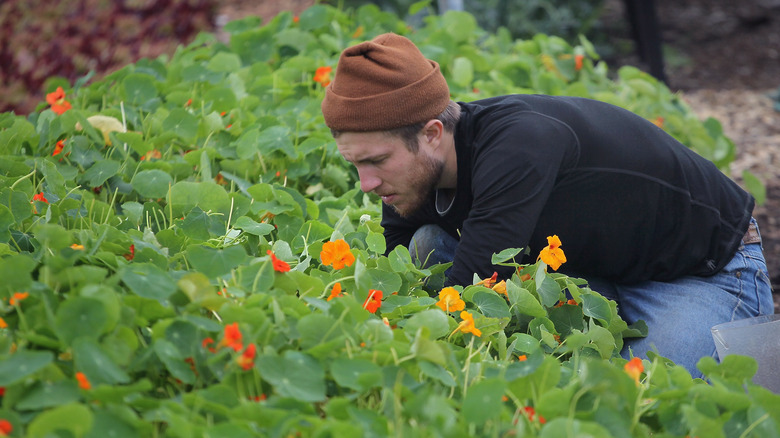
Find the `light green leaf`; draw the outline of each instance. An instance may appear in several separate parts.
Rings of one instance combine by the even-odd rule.
[[[341,357],[334,360],[331,364],[331,374],[338,385],[358,391],[364,391],[381,384],[382,380],[381,368],[373,362],[365,359]]]
[[[493,378],[483,380],[469,387],[466,395],[463,400],[461,411],[466,421],[480,426],[490,419],[499,415],[502,410],[502,397],[504,394],[506,383],[503,379]]]
[[[274,226],[270,224],[266,223],[259,223],[246,216],[241,216],[235,220],[232,224],[234,228],[240,229],[247,233],[252,234],[258,236],[263,236],[268,234],[274,230]]]
[[[509,307],[504,298],[493,292],[482,291],[480,290],[475,293],[471,298],[471,302],[474,303],[482,314],[487,317],[502,318],[509,318],[510,316]]]
[[[127,383],[130,381],[130,376],[124,371],[106,354],[95,340],[81,337],[73,342],[73,355],[75,368],[84,373],[92,384],[100,384],[104,383],[108,384]]]
[[[225,215],[229,214],[231,205],[229,196],[221,186],[215,183],[208,181],[201,182],[181,181],[172,186],[168,196],[168,200],[174,217],[180,217],[190,211],[197,206],[202,210],[208,212],[221,213]]]
[[[194,139],[197,133],[198,123],[198,119],[187,111],[181,108],[174,108],[165,119],[162,124],[162,129],[166,131],[174,133],[185,140],[190,141]]]
[[[77,438],[82,437],[92,428],[93,416],[89,408],[81,404],[73,403],[72,404],[64,405],[42,413],[34,418],[27,429],[27,436],[33,438],[42,438],[52,436],[61,436],[55,432],[58,430],[65,430],[70,432],[70,436]]]

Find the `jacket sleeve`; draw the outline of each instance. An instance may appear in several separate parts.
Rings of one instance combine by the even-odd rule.
[[[527,248],[539,218],[554,187],[561,169],[576,162],[579,148],[576,136],[569,126],[556,119],[533,112],[527,111],[513,116],[510,123],[498,122],[485,126],[475,138],[472,168],[472,189],[473,203],[462,228],[460,241],[448,279],[448,284],[471,285],[475,273],[481,278],[489,277],[495,272],[499,272],[501,278],[510,278],[513,268],[493,265],[491,261],[492,255],[508,248]]]

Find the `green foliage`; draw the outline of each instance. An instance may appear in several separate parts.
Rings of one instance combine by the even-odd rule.
[[[420,268],[401,246],[385,257],[378,198],[360,193],[355,172],[339,157],[319,110],[324,89],[312,77],[319,66],[334,66],[342,48],[390,29],[411,36],[427,55],[440,62],[457,99],[469,100],[507,92],[586,95],[624,106],[651,119],[663,116],[665,129],[723,167],[733,158],[733,147],[713,120],[702,124],[679,99],[651,77],[627,67],[614,82],[586,40],[573,47],[558,38],[539,35],[529,40],[514,40],[505,32],[486,34],[467,13],[448,13],[413,31],[392,15],[368,5],[350,15],[320,4],[305,11],[297,22],[286,12],[263,26],[251,18],[230,23],[228,44],[205,34],[167,59],[141,60],[97,82],[65,90],[74,107],[58,116],[49,108],[26,117],[0,114],[0,318],[0,386],[4,387],[0,416],[13,426],[12,436],[262,436],[471,435],[568,436],[777,436],[780,419],[777,396],[749,382],[756,362],[748,358],[700,362],[709,385],[659,356],[644,361],[644,373],[638,383],[628,376],[618,353],[626,337],[641,336],[647,327],[626,325],[610,302],[580,280],[548,272],[543,262],[523,267],[510,262],[520,249],[506,249],[493,259],[519,268],[506,285],[506,294],[484,282],[457,289],[480,334],[476,335],[460,313],[440,310],[431,280],[445,267]],[[339,270],[320,261],[324,244],[344,238],[356,260]],[[113,116],[122,127],[107,131],[92,115]],[[371,314],[367,300],[381,292],[381,306]]]

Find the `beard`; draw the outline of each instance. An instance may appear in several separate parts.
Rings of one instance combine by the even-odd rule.
[[[419,159],[410,173],[407,186],[411,188],[410,196],[406,202],[400,205],[390,205],[402,218],[408,218],[420,209],[432,196],[441,178],[444,168],[444,161],[436,159],[426,154],[418,154]]]

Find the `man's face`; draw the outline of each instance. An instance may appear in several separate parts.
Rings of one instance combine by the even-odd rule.
[[[391,136],[382,132],[344,132],[336,140],[339,151],[345,159],[355,165],[359,175],[361,190],[366,193],[373,192],[380,196],[383,202],[391,206],[402,216],[409,216],[421,207],[440,181],[445,162],[432,156],[425,145],[421,144],[416,153],[409,150],[400,137]]]

